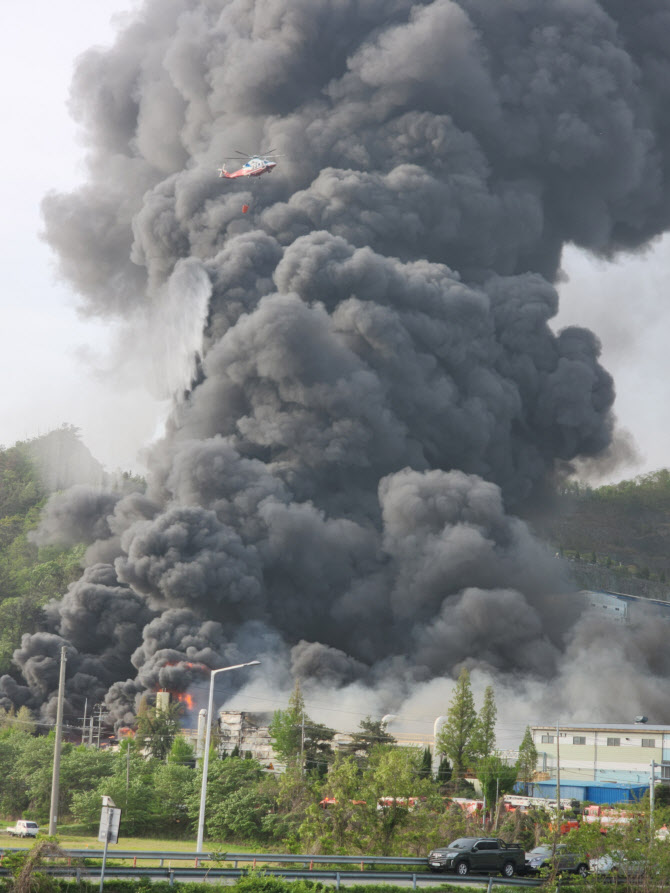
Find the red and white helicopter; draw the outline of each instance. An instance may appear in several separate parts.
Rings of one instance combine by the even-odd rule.
[[[239,169],[233,172],[228,172],[224,163],[221,168],[218,169],[219,177],[230,179],[242,177],[259,177],[265,173],[271,173],[278,163],[272,159],[282,156],[271,154],[273,150],[255,155],[249,155],[238,150],[236,155],[248,159]],[[225,160],[234,160],[239,162],[239,157]]]

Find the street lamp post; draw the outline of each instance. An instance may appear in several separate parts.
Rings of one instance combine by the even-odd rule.
[[[656,769],[656,764],[655,760],[651,760],[650,787],[649,791],[650,809],[650,832],[653,839],[654,829],[654,819],[655,797]]]
[[[213,705],[214,685],[215,676],[220,673],[249,666],[259,665],[260,661],[255,660],[249,662],[217,669],[211,672],[206,724],[206,729],[202,768],[202,781],[197,836],[196,850],[198,854],[202,852],[203,841],[207,783]]]
[[[445,715],[440,715],[434,720],[433,741],[433,747],[431,771],[433,779],[436,779],[438,775],[440,764],[440,755],[438,752],[437,740],[440,732],[444,724],[448,721],[448,717]]]

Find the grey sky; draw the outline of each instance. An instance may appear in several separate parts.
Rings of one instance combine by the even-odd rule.
[[[77,300],[68,286],[56,280],[51,252],[38,236],[43,226],[39,206],[44,193],[53,188],[64,189],[81,179],[82,150],[66,106],[75,57],[94,44],[108,44],[114,34],[110,17],[133,8],[132,0],[99,0],[94,4],[79,0],[62,0],[58,5],[39,0],[35,4],[6,3],[2,9],[0,36],[0,93],[5,121],[2,177],[0,181],[3,287],[2,294],[3,322],[0,332],[0,374],[5,384],[0,409],[0,444],[10,446],[17,440],[36,436],[64,423],[80,427],[87,445],[109,469],[131,467],[138,447],[152,436],[162,411],[141,386],[121,392],[94,369],[103,366],[106,347],[114,337],[114,331],[97,321],[82,321],[76,312]]]
[[[670,431],[670,406],[668,402],[668,358],[667,334],[670,329],[670,307],[667,302],[667,277],[670,266],[670,240],[665,236],[642,253],[623,255],[611,263],[595,259],[573,248],[564,252],[563,265],[568,278],[559,287],[561,302],[555,326],[578,323],[595,331],[603,343],[602,363],[614,376],[617,393],[615,409],[620,425],[633,435],[639,454],[639,466],[626,465],[611,475],[615,480],[668,466],[668,435]]]

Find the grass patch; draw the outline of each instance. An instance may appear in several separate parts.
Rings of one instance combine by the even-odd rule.
[[[195,840],[177,840],[161,837],[124,837],[122,833],[117,844],[110,844],[108,852],[111,857],[115,851],[132,850],[143,851],[161,850],[174,853],[195,853]],[[59,843],[64,849],[79,850],[87,849],[100,850],[105,846],[98,839],[98,834],[72,834],[65,829],[55,832]],[[253,853],[268,852],[266,849],[228,841],[206,840],[202,847],[206,853]],[[34,838],[11,837],[2,829],[0,833],[0,848],[13,848],[28,849],[34,844]],[[38,840],[44,835],[39,834]]]

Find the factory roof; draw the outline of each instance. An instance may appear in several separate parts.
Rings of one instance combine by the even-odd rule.
[[[557,727],[560,731],[575,730],[588,730],[594,731],[601,730],[616,730],[638,732],[657,732],[670,733],[670,725],[657,724],[648,722],[624,723],[585,723],[564,721],[566,722],[533,723],[530,728],[545,730],[544,729],[556,731]]]

